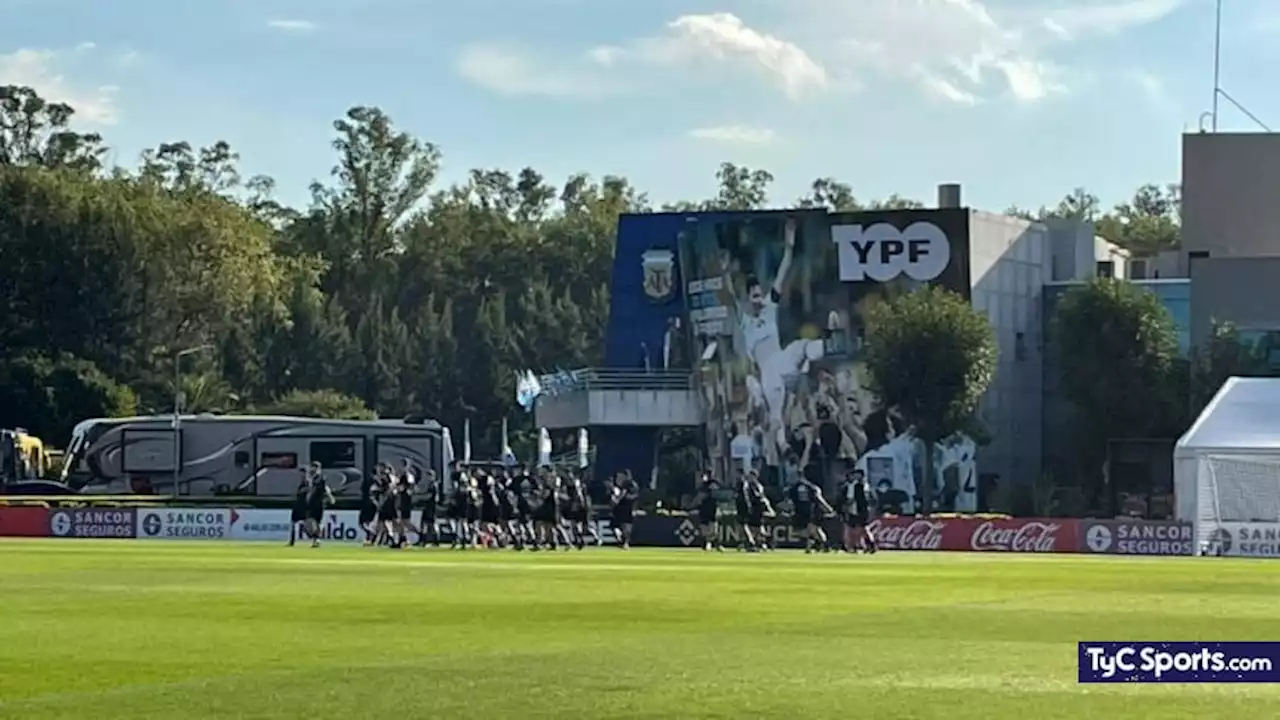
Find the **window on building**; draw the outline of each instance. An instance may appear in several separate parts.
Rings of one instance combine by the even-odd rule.
[[[1096,276],[1100,278],[1114,278],[1114,261],[1098,261],[1096,264]]]
[[[1129,264],[1129,273],[1130,279],[1138,280],[1147,278],[1147,262],[1144,258],[1139,260],[1132,260]]]
[[[325,469],[336,468],[346,468],[355,467],[355,443],[351,441],[319,441],[310,443],[309,453],[311,462],[319,462]]]

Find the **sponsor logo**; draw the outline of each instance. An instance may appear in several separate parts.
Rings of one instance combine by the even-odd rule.
[[[233,511],[225,509],[216,509],[177,508],[160,510],[140,510],[139,526],[141,531],[139,537],[145,539],[217,540],[227,538],[232,520]]]
[[[1111,548],[1113,540],[1112,534],[1109,528],[1103,525],[1094,525],[1087,530],[1085,538],[1089,550],[1098,553],[1103,553],[1108,552]]]
[[[86,508],[54,511],[49,517],[50,536],[68,538],[134,538],[136,517],[133,510],[113,509],[95,509]]]
[[[1280,523],[1256,523],[1222,522],[1210,537],[1209,546],[1210,551],[1226,555],[1245,557],[1280,557]]]
[[[676,538],[685,546],[691,546],[700,539],[700,532],[691,520],[685,518],[677,527],[675,531]]]
[[[673,250],[658,248],[654,248],[644,252],[641,259],[643,274],[643,289],[647,297],[656,302],[667,302],[673,297],[676,286],[675,275],[675,256]]]
[[[1057,533],[1061,527],[1058,523],[1039,521],[1019,522],[1015,527],[999,527],[995,521],[986,521],[976,527],[971,536],[970,546],[973,551],[1036,552],[1057,552]]]
[[[1189,522],[1132,520],[1117,521],[1096,521],[1084,524],[1082,551],[1096,553],[1144,555],[1193,555],[1193,527]]]
[[[870,524],[869,529],[876,539],[881,548],[903,550],[944,550],[944,533],[947,528],[947,521],[911,520],[889,524],[882,519],[876,519]]]
[[[885,283],[904,274],[917,281],[933,280],[941,275],[949,265],[951,252],[950,239],[938,226],[930,222],[914,222],[901,230],[888,223],[876,223],[869,225],[836,225],[832,227],[832,239],[837,246],[840,280],[847,282],[860,282],[868,279]]]
[[[1083,683],[1118,682],[1226,683],[1255,683],[1280,681],[1280,642],[1083,642],[1078,645],[1078,682]]]

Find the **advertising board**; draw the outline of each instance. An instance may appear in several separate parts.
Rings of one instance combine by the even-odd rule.
[[[229,529],[237,511],[219,508],[159,508],[137,510],[137,539],[152,540],[223,540],[229,538]]]
[[[1141,555],[1194,555],[1193,526],[1188,522],[1143,520],[1081,521],[1081,553]]]
[[[49,514],[49,536],[59,538],[103,538],[132,539],[136,537],[136,511],[132,508],[74,508],[53,510]]]
[[[1206,554],[1236,557],[1267,558],[1280,558],[1280,523],[1254,522],[1220,522],[1218,528],[1210,533],[1205,550]]]
[[[0,537],[46,537],[50,536],[49,509],[41,507],[0,507]]]

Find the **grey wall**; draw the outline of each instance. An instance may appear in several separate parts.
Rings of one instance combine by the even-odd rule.
[[[1276,192],[1280,185],[1280,134],[1262,133],[1199,133],[1184,135],[1182,143],[1182,248],[1184,252],[1208,251],[1211,257],[1244,257],[1280,255],[1280,203],[1276,202]]]
[[[975,211],[970,215],[971,293],[974,308],[986,314],[996,334],[999,352],[996,377],[982,404],[982,418],[992,435],[992,442],[978,451],[979,472],[998,474],[1004,483],[1027,483],[1039,476],[1041,465],[1042,340],[1041,297],[1052,262],[1046,226],[1014,218]]]
[[[1211,258],[1194,262],[1191,268],[1191,345],[1196,346],[1209,334],[1213,321],[1230,322],[1243,330],[1280,330],[1280,257],[1252,258]]]

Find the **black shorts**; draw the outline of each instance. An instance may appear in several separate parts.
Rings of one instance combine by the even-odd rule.
[[[717,514],[715,509],[699,509],[696,514],[698,523],[703,525],[707,525],[715,523],[717,518]]]
[[[742,518],[742,523],[747,526],[753,528],[762,526],[764,523],[764,516],[762,511],[748,511]]]
[[[382,522],[391,522],[397,520],[397,509],[394,503],[390,502],[385,502],[379,509],[378,520]]]
[[[397,503],[398,507],[397,507],[399,518],[406,521],[410,520],[412,516],[412,501],[407,498],[402,498]]]
[[[499,520],[499,515],[497,507],[490,505],[486,505],[481,508],[480,518],[483,523],[497,523]]]
[[[377,507],[371,502],[367,502],[362,504],[359,515],[359,523],[362,525],[366,525],[374,521],[377,516]]]
[[[437,508],[433,505],[425,505],[421,511],[421,521],[424,525],[435,521],[437,513]]]
[[[588,521],[588,517],[587,510],[581,506],[573,506],[565,513],[565,517],[568,521],[576,523],[584,523]]]
[[[480,507],[473,505],[468,505],[465,509],[465,519],[469,522],[475,522],[479,520],[481,513]]]
[[[559,507],[552,503],[544,503],[538,510],[536,514],[536,521],[546,523],[559,523],[561,515]]]
[[[291,516],[291,523],[297,523],[302,522],[308,518],[307,508],[300,508],[296,507],[292,509]]]
[[[792,517],[792,528],[798,530],[807,529],[814,521],[812,515],[805,513],[807,514],[797,514]]]
[[[313,506],[309,508],[306,514],[307,519],[316,521],[318,523],[322,522],[324,513],[324,506],[316,507]]]

